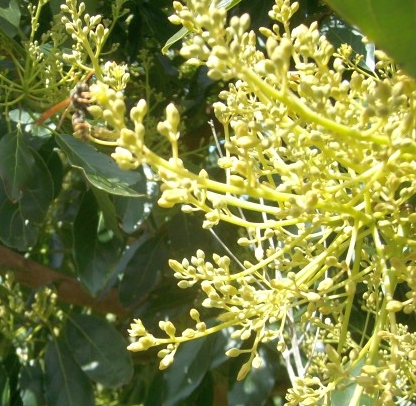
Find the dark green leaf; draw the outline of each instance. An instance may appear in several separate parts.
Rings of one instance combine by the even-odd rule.
[[[121,233],[118,219],[116,215],[116,212],[113,201],[111,199],[109,194],[103,190],[92,187],[93,192],[96,200],[103,215],[105,221],[106,227],[112,231],[117,238],[121,238]]]
[[[19,383],[20,393],[22,400],[23,406],[41,406],[45,404],[45,401],[43,393],[44,375],[39,363],[34,363],[30,365],[22,365],[19,376]]]
[[[0,184],[0,240],[6,245],[23,251],[35,243],[38,232],[38,228],[43,221],[54,195],[53,184],[49,171],[39,154],[27,146],[22,136],[15,134],[8,134],[0,140],[0,176],[2,180]]]
[[[0,399],[10,399],[10,404],[14,406],[15,404],[19,405],[20,398],[17,385],[19,371],[22,365],[20,356],[16,355],[18,351],[8,337],[0,336],[0,348],[2,353],[0,360]],[[9,405],[9,403],[2,403],[2,405]],[[6,376],[2,373],[5,372]],[[3,383],[4,387],[4,392],[3,389]]]
[[[180,289],[177,285],[178,281],[171,276],[172,270],[169,269],[164,272],[168,272],[168,276],[162,277],[159,282],[152,290],[150,295],[140,304],[135,313],[151,331],[158,329],[158,321],[165,319],[174,320],[183,319],[184,315],[189,314],[189,310],[196,299],[198,293],[198,289]]]
[[[82,2],[85,4],[86,12],[90,14],[91,15],[97,14],[97,6],[98,0],[87,0]],[[58,14],[61,10],[60,6],[62,5],[62,0],[49,0],[47,4],[49,4],[51,9],[52,14]]]
[[[126,196],[143,196],[135,190],[135,186],[140,183],[146,183],[146,179],[138,172],[121,170],[117,165],[109,156],[96,150],[91,146],[72,136],[68,135],[62,135],[57,138],[57,142],[61,148],[66,154],[72,166],[81,169],[90,183],[99,189],[101,189],[111,194]]]
[[[119,225],[125,233],[131,234],[135,232],[145,219],[149,216],[158,196],[159,191],[156,182],[150,181],[146,181],[135,185],[135,191],[141,195],[140,197],[114,196],[112,197]],[[138,168],[138,172],[142,174],[144,180],[146,179],[144,167]]]
[[[232,348],[236,348],[240,346],[242,342],[238,342],[231,338],[232,329],[223,329],[217,333],[212,336],[213,343],[212,347],[211,356],[211,363],[210,368],[212,369],[217,367],[225,362],[229,360],[229,358],[225,353],[228,349]],[[211,326],[210,320],[206,323]],[[212,321],[213,326],[216,322]]]
[[[17,0],[2,0],[0,3],[0,25],[4,33],[8,35],[11,39],[18,31],[21,15],[19,7]]]
[[[114,203],[119,221],[119,225],[125,233],[131,234],[137,231],[138,228],[149,215],[153,206],[154,202],[153,200],[147,197],[128,197],[114,196]]]
[[[250,371],[244,380],[235,382],[228,395],[229,406],[250,405],[260,405],[265,404],[267,398],[274,385],[276,379],[277,369],[275,360],[272,359],[275,357],[269,357],[265,348],[259,348],[259,355],[263,361],[263,365],[257,369],[251,369]]]
[[[10,403],[10,388],[8,374],[3,364],[0,364],[0,399],[1,405],[9,405]]]
[[[30,187],[31,181],[33,180],[32,171],[35,166],[35,162],[34,158],[26,144],[23,137],[20,133],[9,133],[0,139],[0,177],[3,181],[8,198],[12,201],[15,202],[21,199],[26,188]]]
[[[171,249],[172,255],[175,259],[180,260],[189,255],[194,255],[196,251],[195,241],[197,241],[199,247],[204,247],[205,254],[208,256],[214,252],[221,254],[217,243],[211,233],[201,227],[204,217],[199,214],[186,214],[179,212],[172,218],[168,228],[168,234],[171,245]]]
[[[168,259],[169,259],[166,245],[163,236],[159,235],[143,243],[137,250],[125,269],[124,275],[120,285],[120,299],[123,305],[127,307],[132,305],[143,299],[152,290],[161,274],[161,270],[167,267]]]
[[[391,57],[408,73],[416,78],[416,48],[414,43],[414,39],[416,35],[416,0],[402,0],[398,1],[384,0],[327,0],[325,1],[347,21],[356,26],[372,41],[375,42],[376,46],[382,49]]]
[[[52,149],[44,147],[46,148],[42,148],[38,151],[47,166],[51,176],[53,184],[54,198],[58,195],[61,190],[64,174],[62,161],[58,153],[55,148]]]
[[[144,2],[140,3],[139,9],[136,13],[140,13],[141,19],[142,24],[146,24],[151,35],[156,39],[158,43],[163,43],[172,33],[174,29],[171,24],[168,24],[166,20],[166,15],[164,12],[164,6],[154,1],[149,2]]]
[[[134,185],[134,189],[140,196],[134,197],[128,196],[110,195],[106,192],[100,189],[93,187],[93,192],[104,217],[107,227],[119,238],[121,238],[121,230],[129,234],[136,232],[141,223],[148,217],[155,202],[157,197],[157,189],[155,186],[155,182],[147,181],[142,168],[138,168],[137,172],[142,175],[144,182],[140,182]]]
[[[30,150],[34,160],[34,165],[31,169],[32,176],[30,184],[27,187],[23,192],[23,196],[19,203],[21,207],[22,213],[26,218],[28,220],[38,223],[43,222],[44,219],[54,195],[53,182],[50,173],[43,160],[37,152],[33,150]]]
[[[355,59],[359,54],[365,57],[358,65],[367,70],[373,71],[375,63],[374,52],[374,44],[364,44],[361,32],[335,17],[331,15],[330,17],[323,20],[321,27],[321,31],[337,50],[342,44],[347,44],[351,46],[353,52],[350,59]]]
[[[16,203],[14,204],[8,199],[2,182],[0,182],[0,240],[6,245],[22,251],[33,245],[35,243],[38,232],[38,227],[32,223],[26,223],[25,217],[23,216],[20,204]]]
[[[121,252],[122,245],[120,240],[111,235],[110,230],[104,230],[102,238],[100,238],[98,227],[99,223],[99,216],[97,210],[97,205],[92,193],[86,193],[83,198],[73,226],[74,248],[74,255],[80,280],[86,287],[93,296],[105,288],[115,276],[117,272],[117,265]]]
[[[163,392],[164,396],[163,406],[172,406],[176,405],[182,400],[186,399],[199,385],[210,367],[212,346],[214,341],[212,336],[207,337],[191,341],[181,345],[176,353],[174,363],[164,373],[164,388]]]
[[[66,335],[68,344],[72,351],[74,357],[85,373],[93,380],[109,388],[116,388],[129,382],[132,376],[133,370],[131,354],[126,348],[128,344],[121,334],[114,329],[109,323],[102,319],[91,315],[76,315],[69,320],[66,329]]]
[[[45,393],[48,406],[95,406],[94,397],[91,381],[78,365],[72,355],[67,345],[63,340],[49,342],[47,346],[45,356]]]

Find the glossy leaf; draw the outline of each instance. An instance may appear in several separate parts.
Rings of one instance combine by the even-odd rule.
[[[10,387],[9,378],[6,370],[3,364],[0,364],[0,399],[1,405],[9,405],[10,403]]]
[[[240,0],[220,0],[218,3],[217,7],[220,8],[225,8],[228,10],[229,10],[234,7],[239,3],[242,1]]]
[[[8,198],[13,202],[20,200],[23,196],[25,190],[30,186],[33,179],[32,172],[35,166],[35,160],[30,150],[26,144],[23,137],[20,133],[9,133],[0,139],[0,177],[3,181]]]
[[[35,243],[37,235],[54,195],[53,183],[50,173],[43,160],[37,152],[27,146],[22,136],[17,134],[9,134],[0,139],[0,176],[2,180],[0,184],[0,226],[0,240],[6,245],[23,251]]]
[[[151,186],[154,182],[139,182],[134,186],[134,190],[141,195],[136,197],[115,195],[111,195],[100,189],[93,187],[92,190],[102,213],[107,227],[119,238],[121,238],[121,230],[128,234],[136,232],[141,224],[150,214],[152,208],[156,201],[157,195],[157,189]],[[142,168],[138,168],[137,172],[143,176],[143,179],[146,179]]]
[[[162,53],[165,54],[166,54],[171,46],[182,39],[183,38],[189,33],[189,30],[187,28],[183,27],[181,27],[181,29],[174,34],[174,35],[169,38],[162,49]]]
[[[264,347],[259,349],[259,356],[262,360],[262,365],[256,369],[251,369],[243,381],[235,381],[228,395],[229,406],[237,406],[245,404],[249,405],[260,405],[265,404],[266,400],[274,386],[276,379],[278,362],[275,355],[274,357],[267,353],[267,351]]]
[[[233,329],[224,329],[211,336],[213,341],[211,355],[211,369],[216,368],[225,362],[229,361],[231,359],[224,353],[232,348],[238,348],[242,345],[241,341],[231,338],[231,334],[233,333]],[[212,324],[216,324],[213,321]],[[209,321],[207,324],[210,325]]]
[[[106,227],[112,231],[117,238],[121,238],[122,236],[119,225],[119,221],[117,217],[115,207],[113,202],[109,194],[103,190],[92,187],[92,191],[99,207],[101,211],[105,221]]]
[[[339,406],[347,406],[351,405],[351,401],[354,395],[355,390],[358,389],[356,383],[351,383],[340,389],[341,390],[336,389],[331,392],[331,404]],[[359,405],[362,406],[373,406],[375,400],[364,394],[360,396],[360,400]]]
[[[21,205],[17,203],[14,204],[8,199],[2,182],[0,182],[0,238],[1,242],[7,246],[23,251],[35,243],[38,232],[38,227],[32,223],[26,223],[25,217],[22,212]]]
[[[320,30],[337,50],[342,44],[347,44],[351,47],[353,52],[350,57],[352,60],[359,55],[364,56],[364,59],[360,61],[359,66],[370,71],[374,71],[375,64],[374,49],[374,44],[370,43],[366,45],[363,41],[363,35],[361,32],[335,17],[331,15],[330,17],[323,20]]]
[[[83,198],[73,226],[74,250],[74,255],[80,280],[93,296],[105,288],[115,275],[121,247],[121,241],[110,234],[100,236],[98,231],[99,217],[97,210],[97,205],[92,193],[86,193]]]
[[[115,195],[111,197],[115,208],[119,226],[125,233],[130,234],[137,232],[139,227],[150,214],[153,207],[154,206],[159,195],[159,190],[158,185],[155,181],[147,180],[146,182],[142,182],[135,185],[135,191],[142,195],[138,197],[120,196]],[[142,166],[136,170],[143,176],[143,179],[147,179],[146,174],[147,172],[150,179],[153,175],[147,166]]]
[[[211,355],[213,340],[212,336],[207,337],[191,341],[181,345],[176,353],[174,362],[167,370],[163,372],[163,391],[164,397],[163,406],[171,406],[178,405],[180,401],[187,399],[192,392],[196,389],[209,369],[211,360]],[[159,388],[151,388],[151,390],[162,390],[158,384]],[[150,403],[146,403],[146,406],[150,405]]]
[[[190,255],[195,255],[196,250],[195,241],[197,241],[199,247],[204,247],[205,254],[208,256],[215,252],[221,254],[222,252],[216,241],[208,229],[202,229],[202,225],[204,217],[198,213],[194,214],[186,214],[179,212],[171,220],[168,227],[168,235],[170,240],[172,255],[175,259],[180,260]],[[216,229],[220,229],[223,225],[219,225]]]
[[[171,24],[161,24],[161,21],[166,21],[166,15],[163,10],[163,6],[160,1],[158,5],[156,1],[148,1],[140,3],[138,13],[140,13],[143,23],[145,23],[148,29],[157,41],[159,44],[166,40],[172,33],[174,29]]]
[[[88,181],[97,188],[105,191],[111,194],[126,196],[142,196],[142,194],[137,192],[134,187],[138,184],[142,183],[146,183],[146,179],[138,172],[132,171],[127,171],[120,169],[111,157],[94,149],[93,147],[80,140],[69,135],[62,135],[57,138],[57,143],[65,153],[70,161],[71,165],[82,170]]]
[[[95,406],[94,397],[91,381],[76,362],[65,342],[61,340],[51,342],[47,345],[45,356],[45,394],[48,406]]]
[[[149,294],[155,285],[161,274],[161,270],[167,268],[167,264],[169,258],[166,244],[162,236],[159,235],[143,243],[137,250],[125,268],[123,278],[120,284],[120,299],[123,305],[128,307],[138,302]]]
[[[3,32],[7,34],[11,38],[18,32],[19,22],[20,24],[21,15],[19,5],[17,0],[8,0],[0,2],[0,25],[2,28]]]
[[[128,197],[114,196],[114,204],[117,216],[119,220],[119,225],[125,233],[131,234],[137,231],[139,227],[150,214],[154,203],[154,200],[149,197]]]
[[[30,365],[22,365],[20,370],[19,377],[19,382],[20,394],[22,401],[23,406],[41,406],[45,404],[44,394],[43,393],[44,375],[39,363],[34,363]]]
[[[40,148],[38,151],[48,168],[53,184],[53,190],[54,194],[53,197],[56,198],[61,190],[64,176],[64,172],[63,165],[62,161],[56,148],[49,148],[49,146],[44,148]]]
[[[416,34],[416,0],[400,0],[396,1],[386,0],[326,0],[327,3],[347,21],[356,26],[372,41],[376,44],[377,47],[382,49],[392,58],[408,73],[416,78],[416,48],[414,43],[414,39]]]
[[[128,344],[124,337],[112,327],[109,323],[102,319],[91,315],[74,315],[68,323],[66,329],[66,334],[68,345],[71,349],[74,357],[85,373],[93,380],[109,388],[116,388],[129,382],[133,373],[132,359],[131,354],[126,348]]]
[[[356,390],[357,390],[357,383],[352,380],[354,379],[345,378],[341,383],[340,389],[336,389],[331,392],[331,403],[338,406],[349,406]],[[365,363],[365,359],[360,359],[355,365],[350,372],[351,377],[356,377],[360,375],[362,367]],[[374,403],[372,398],[365,394],[361,395],[359,404],[363,406],[372,406]]]

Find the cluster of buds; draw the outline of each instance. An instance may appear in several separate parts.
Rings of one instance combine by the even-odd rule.
[[[83,1],[78,4],[77,0],[66,0],[65,4],[61,5],[61,10],[65,15],[60,19],[64,25],[67,32],[71,37],[74,42],[71,52],[63,55],[64,60],[85,70],[88,70],[84,63],[88,57],[98,78],[102,80],[100,68],[100,56],[104,46],[115,24],[120,17],[129,11],[122,8],[126,0],[116,0],[112,5],[112,13],[113,19],[111,22],[103,19],[101,15],[96,15],[92,16],[85,12],[86,6]]]
[[[415,82],[400,72],[393,75],[387,68],[373,74],[364,72],[351,62],[348,46],[335,50],[314,24],[290,29],[289,22],[298,5],[287,0],[278,0],[269,15],[280,24],[260,31],[266,38],[264,50],[257,49],[257,35],[249,29],[250,16],[232,17],[227,25],[226,12],[208,0],[188,0],[186,6],[175,1],[176,16],[170,20],[182,24],[193,33],[180,51],[191,63],[206,64],[210,78],[233,81],[214,106],[215,115],[223,126],[224,141],[218,165],[225,171],[225,182],[210,180],[206,171],[195,174],[188,170],[179,156],[178,147],[180,116],[173,104],[167,107],[165,120],[157,125],[158,132],[171,144],[171,159],[164,160],[146,145],[144,119],[148,107],[142,100],[130,112],[133,128],[126,126],[123,94],[99,82],[91,90],[108,125],[118,136],[114,158],[122,168],[132,169],[144,164],[151,166],[162,184],[159,204],[164,208],[180,204],[185,212],[200,211],[205,213],[204,228],[214,228],[221,220],[237,226],[247,233],[237,242],[247,250],[247,261],[214,255],[213,262],[207,261],[202,249],[191,260],[169,261],[181,289],[199,285],[206,296],[200,306],[219,310],[218,325],[207,329],[194,308],[190,315],[197,325],[177,335],[175,326],[167,320],[159,323],[168,338],[155,338],[138,319],[131,326],[130,335],[140,339],[128,347],[133,351],[143,351],[158,344],[166,347],[159,352],[162,370],[170,365],[180,343],[231,327],[235,330],[232,337],[244,340],[255,335],[248,362],[240,369],[239,380],[261,363],[257,352],[260,343],[274,341],[289,366],[295,364],[298,370],[291,375],[294,386],[288,396],[289,404],[320,402],[337,384],[366,360],[360,379],[350,378],[362,390],[371,390],[366,377],[371,365],[379,361],[377,352],[383,337],[393,333],[394,339],[384,359],[393,359],[397,370],[409,371],[409,362],[396,344],[404,334],[399,331],[396,314],[401,311],[412,312],[415,307],[415,264],[412,252],[416,230],[412,202],[416,191]],[[374,330],[363,332],[362,342],[354,342],[351,337],[353,307],[358,301],[373,319]],[[406,281],[410,289],[405,301],[395,299],[396,286]],[[385,369],[378,374],[384,385],[386,399],[397,389],[387,385],[388,374]],[[321,378],[309,375],[319,367],[334,374]],[[302,344],[290,346],[289,332],[303,339]],[[355,355],[346,361],[337,355],[350,351],[352,346]],[[301,350],[309,351],[307,365],[303,367]],[[243,351],[236,347],[226,353],[236,357]],[[336,351],[324,345],[337,339]],[[300,325],[294,325],[294,312],[299,315]],[[322,355],[317,349],[319,344],[328,350]],[[403,372],[400,380],[412,380]],[[355,69],[349,77],[345,75],[348,69]]]
[[[127,348],[132,351],[145,351],[153,346],[166,345],[166,347],[158,352],[158,357],[161,359],[158,367],[162,370],[170,366],[174,360],[175,353],[180,344],[187,341],[205,336],[207,332],[207,328],[205,323],[201,322],[199,312],[195,309],[191,309],[190,316],[195,322],[195,329],[188,328],[183,331],[181,336],[176,336],[176,327],[169,321],[159,321],[159,327],[169,338],[155,338],[152,334],[148,333],[140,319],[135,319],[131,325],[131,329],[129,331],[130,337],[139,338],[136,342],[132,343]]]

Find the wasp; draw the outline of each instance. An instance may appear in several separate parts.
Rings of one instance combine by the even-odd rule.
[[[65,109],[58,123],[57,128],[58,130],[60,128],[66,115],[71,108],[73,110],[72,123],[74,131],[74,136],[86,140],[89,138],[90,129],[90,125],[86,120],[88,108],[91,104],[91,95],[89,91],[89,86],[88,81],[94,72],[90,72],[83,81],[77,84],[71,92],[69,97],[51,107],[40,116],[36,122],[36,125],[40,125],[50,117],[57,113],[60,110]]]

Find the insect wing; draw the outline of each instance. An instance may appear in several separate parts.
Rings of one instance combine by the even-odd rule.
[[[35,123],[38,127],[39,126],[45,122],[46,120],[59,111],[70,106],[71,103],[73,98],[73,95],[72,95],[51,107],[47,110],[39,117]],[[80,83],[84,83],[88,81],[94,73],[95,72],[91,71],[86,76],[83,82]],[[66,114],[63,114],[59,122],[58,127],[59,128],[63,122],[63,118]]]

